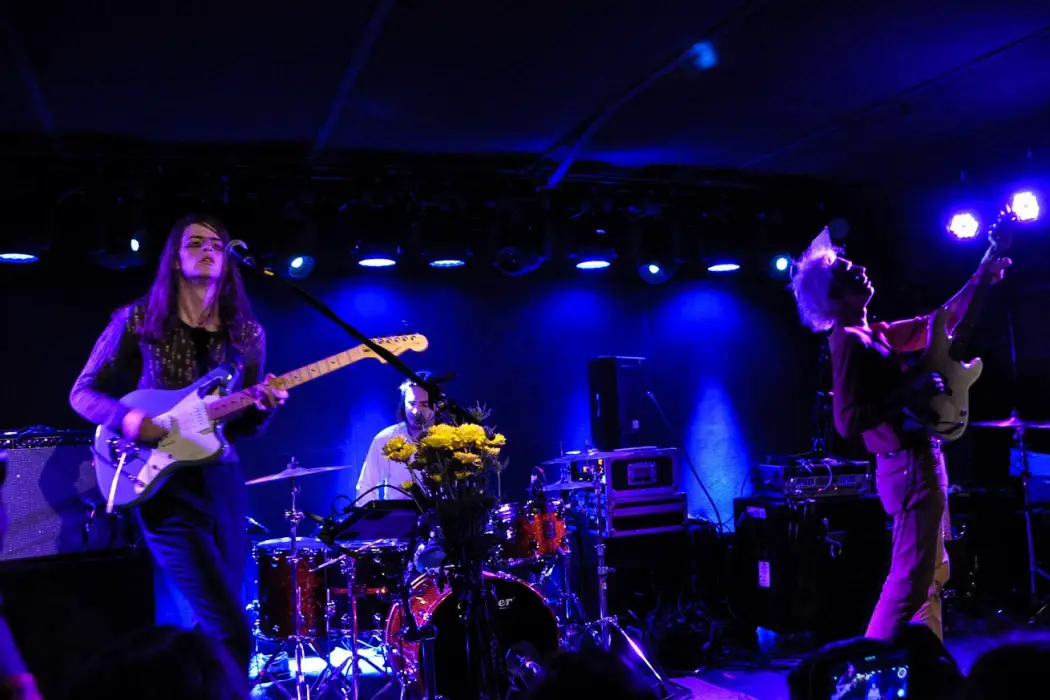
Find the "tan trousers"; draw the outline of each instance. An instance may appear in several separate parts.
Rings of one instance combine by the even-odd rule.
[[[944,545],[945,537],[950,535],[947,501],[948,481],[943,455],[938,447],[922,447],[879,457],[877,461],[876,480],[877,491],[884,508],[893,519],[892,552],[891,565],[866,633],[869,638],[890,639],[898,627],[914,622],[925,624],[943,640],[941,596],[950,574],[948,555]]]

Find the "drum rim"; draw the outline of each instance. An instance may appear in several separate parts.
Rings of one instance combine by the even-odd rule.
[[[283,537],[281,538],[274,538],[253,544],[253,550],[291,552],[291,537]],[[296,537],[296,551],[308,551],[312,552],[321,551],[328,551],[330,548],[317,538],[307,537]],[[280,542],[284,547],[277,546]]]
[[[556,643],[561,643],[560,629],[555,611],[547,604],[546,600],[538,588],[523,579],[504,572],[494,571],[482,571],[483,579],[500,579],[520,584],[537,596],[554,624]],[[403,601],[399,600],[393,602],[383,624],[384,640],[389,647],[391,656],[395,646],[389,642],[392,635],[391,626],[395,612],[402,608]],[[439,595],[427,609],[421,611],[425,624],[432,616],[437,607],[451,595],[452,589],[450,585]],[[410,604],[415,596],[413,592],[417,584],[426,579],[435,579],[437,574],[422,574],[410,582],[409,597]],[[410,643],[399,647],[414,646],[418,647],[418,643]],[[388,658],[388,662],[393,664],[393,660]]]

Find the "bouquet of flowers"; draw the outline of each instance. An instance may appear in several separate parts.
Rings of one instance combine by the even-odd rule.
[[[433,425],[415,444],[402,436],[392,438],[383,448],[383,455],[389,459],[405,464],[414,477],[401,487],[427,500],[441,529],[445,556],[438,584],[442,589],[449,578],[454,593],[460,601],[459,610],[466,627],[469,675],[476,684],[474,697],[502,697],[493,687],[489,692],[480,692],[499,677],[502,657],[496,653],[492,605],[494,594],[484,592],[483,568],[495,539],[486,534],[487,517],[496,500],[486,489],[489,476],[500,473],[508,464],[500,456],[506,441],[505,437],[484,424],[490,413],[480,405],[470,411],[472,422]]]
[[[456,499],[483,491],[489,474],[497,474],[505,468],[506,462],[500,459],[501,452],[506,443],[505,437],[480,423],[488,416],[488,410],[477,407],[470,412],[479,423],[437,424],[428,429],[416,445],[403,436],[393,437],[383,448],[382,453],[386,458],[406,464],[416,479],[400,485],[407,490],[417,483],[430,499],[438,501]]]
[[[452,424],[436,424],[428,429],[416,445],[402,436],[392,438],[383,448],[383,455],[392,460],[404,463],[413,474],[413,480],[400,486],[412,492],[416,487],[434,508],[443,532],[448,563],[467,569],[474,569],[487,550],[487,543],[483,541],[485,517],[496,500],[485,491],[490,474],[499,474],[506,466],[506,461],[501,459],[501,452],[506,443],[506,437],[483,424],[489,415],[488,409],[478,406],[469,412],[475,421]]]

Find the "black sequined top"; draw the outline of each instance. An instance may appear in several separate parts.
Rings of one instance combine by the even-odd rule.
[[[128,410],[117,398],[135,389],[182,389],[225,362],[235,362],[241,371],[240,387],[256,385],[264,375],[265,353],[265,334],[261,325],[253,321],[225,331],[213,332],[178,322],[162,342],[152,342],[141,333],[145,316],[145,303],[140,301],[117,310],[96,343],[88,361],[75,383],[70,395],[71,406],[80,415],[93,423],[105,425],[118,431]],[[229,441],[261,432],[273,412],[263,412],[252,407],[226,422],[224,433]],[[237,461],[235,450],[228,450],[227,461]]]

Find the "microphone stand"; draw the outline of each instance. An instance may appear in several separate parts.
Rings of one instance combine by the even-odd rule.
[[[324,303],[291,281],[282,277],[267,267],[258,265],[252,256],[243,254],[238,248],[242,246],[246,250],[247,246],[238,241],[231,241],[226,248],[227,254],[237,260],[245,267],[262,277],[280,280],[304,301],[339,327],[350,336],[370,349],[413,383],[427,391],[432,401],[439,404],[451,415],[461,422],[476,423],[472,415],[461,407],[442,390],[439,384],[422,379],[394,354],[373,341],[363,333],[342,319]],[[420,642],[422,653],[421,661],[427,700],[437,700],[436,681],[436,670],[434,666],[434,643],[437,633],[433,625],[418,626],[411,610],[409,585],[402,585],[402,597],[403,615],[408,626],[407,639]],[[410,544],[414,546],[419,534],[419,521]]]
[[[227,255],[239,261],[241,265],[261,277],[281,280],[286,287],[353,338],[367,347],[410,381],[427,391],[432,403],[439,404],[460,423],[477,423],[471,414],[460,406],[442,390],[439,383],[422,379],[393,353],[373,341],[363,333],[342,319],[323,302],[288,279],[281,276],[268,267],[258,265],[252,256],[244,254],[240,248],[247,250],[247,246],[241,241],[231,241],[226,247]]]

